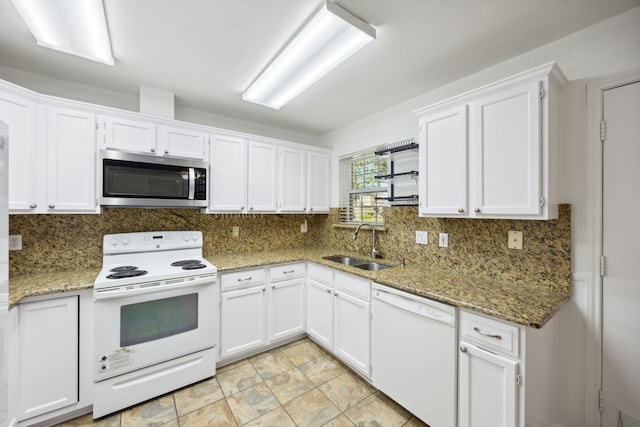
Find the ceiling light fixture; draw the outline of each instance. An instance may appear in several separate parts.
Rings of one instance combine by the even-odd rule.
[[[38,45],[111,65],[114,63],[104,9],[102,0],[11,0],[29,29],[36,39]]]
[[[277,110],[376,37],[376,30],[351,13],[332,2],[326,0],[320,11],[309,20],[271,62],[242,95],[244,100],[276,109]]]

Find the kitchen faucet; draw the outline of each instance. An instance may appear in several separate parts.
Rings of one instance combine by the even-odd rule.
[[[360,229],[362,226],[366,225],[370,227],[372,231],[371,244],[372,247],[371,252],[371,257],[375,259],[376,258],[380,255],[380,254],[379,250],[375,247],[375,229],[373,225],[369,223],[362,223],[357,226],[357,227],[352,236],[353,240],[356,240]]]

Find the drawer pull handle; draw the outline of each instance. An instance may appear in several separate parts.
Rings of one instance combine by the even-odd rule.
[[[502,338],[502,336],[500,335],[488,333],[484,331],[483,331],[477,327],[474,327],[473,330],[478,333],[487,337],[496,339],[501,340]]]
[[[252,277],[250,276],[248,277],[243,279],[239,278],[236,280],[239,282],[244,282],[252,280]]]
[[[284,273],[282,274],[290,274],[295,273],[295,270],[287,270],[282,272]]]

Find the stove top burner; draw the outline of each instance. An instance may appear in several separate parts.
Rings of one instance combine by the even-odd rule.
[[[171,266],[174,266],[181,267],[193,264],[201,264],[201,261],[197,260],[182,260],[178,261],[171,263]]]
[[[190,264],[183,266],[182,265],[182,270],[192,270],[205,268],[208,267],[204,264],[200,263],[195,264],[194,262],[194,264]]]
[[[117,266],[119,267],[115,267],[109,270],[111,272],[122,272],[127,271],[138,270],[138,267],[136,266]]]
[[[148,273],[147,271],[143,270],[139,270],[134,267],[134,269],[129,269],[121,271],[116,271],[106,276],[107,279],[117,279],[135,277],[144,275]],[[115,270],[110,270],[113,271]]]

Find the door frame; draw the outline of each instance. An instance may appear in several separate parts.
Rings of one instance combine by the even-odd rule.
[[[588,210],[587,215],[587,224],[589,248],[587,298],[588,304],[587,308],[588,318],[586,341],[585,380],[585,419],[587,427],[602,427],[602,413],[597,405],[599,393],[602,387],[603,327],[603,282],[601,274],[601,261],[603,242],[603,148],[600,136],[601,132],[600,127],[603,116],[604,91],[629,84],[640,80],[640,68],[629,72],[589,82],[586,87],[587,115],[586,128],[587,146],[587,161],[585,173],[589,170],[593,172],[586,177],[587,181],[586,206]]]

